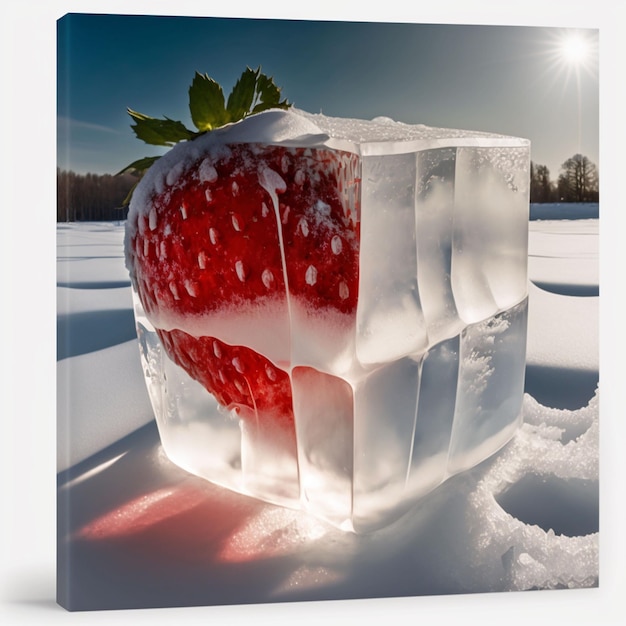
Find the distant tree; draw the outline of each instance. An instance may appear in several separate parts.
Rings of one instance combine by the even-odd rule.
[[[556,186],[550,179],[550,172],[546,165],[537,165],[531,161],[530,172],[530,202],[535,203],[542,203],[553,202],[556,198]]]
[[[568,202],[597,202],[599,199],[599,180],[596,166],[585,155],[577,154],[564,162],[561,167],[561,173],[558,180],[558,195],[561,200]]]
[[[136,183],[136,178],[129,174],[117,176],[88,173],[83,175],[70,171],[57,169],[57,222],[99,220],[106,221],[124,219],[126,212],[122,207],[123,202],[132,186]]]

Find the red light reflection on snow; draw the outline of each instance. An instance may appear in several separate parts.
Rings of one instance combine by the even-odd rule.
[[[143,530],[182,512],[197,504],[194,498],[191,498],[189,493],[182,494],[176,493],[174,488],[163,488],[133,499],[116,509],[107,513],[86,525],[79,531],[78,536],[83,539],[105,539],[139,533]]]
[[[106,549],[109,555],[116,554],[125,559],[132,557],[151,562],[186,564],[214,562],[216,555],[229,538],[260,506],[255,500],[243,497],[199,480],[189,479],[173,486],[163,487],[130,500],[84,525],[74,536],[74,540],[86,542]]]
[[[132,554],[153,561],[187,563],[212,562],[239,563],[294,554],[304,549],[326,533],[326,526],[303,513],[267,504],[194,479],[190,479],[179,484],[161,488],[134,498],[86,524],[74,535],[74,539],[105,546],[125,557]]]

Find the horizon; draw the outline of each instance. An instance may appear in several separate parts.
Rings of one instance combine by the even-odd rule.
[[[598,30],[554,27],[361,22],[279,19],[145,16],[73,13],[58,20],[57,167],[80,174],[113,174],[137,158],[165,153],[166,149],[142,144],[133,133],[127,107],[154,117],[166,116],[191,126],[186,93],[196,71],[207,74],[222,84],[226,95],[245,67],[261,67],[282,89],[282,95],[298,108],[331,116],[367,119],[383,115],[405,123],[491,132],[530,139],[532,163],[547,166],[555,182],[565,161],[580,152],[599,168],[599,133]]]

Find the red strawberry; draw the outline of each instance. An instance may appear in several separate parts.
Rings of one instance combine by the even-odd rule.
[[[256,319],[257,325],[275,321],[277,337],[265,337],[265,343],[288,343],[289,308],[296,302],[307,314],[318,316],[330,313],[344,317],[354,317],[358,293],[358,182],[359,159],[355,154],[320,148],[305,148],[228,142],[226,132],[218,143],[209,136],[200,140],[189,130],[186,143],[168,156],[167,167],[143,180],[129,211],[127,238],[127,261],[135,289],[169,356],[228,408],[236,408],[244,420],[271,420],[291,425],[293,416],[288,354],[272,360],[248,346],[228,344],[223,336],[206,335],[206,329],[228,326],[229,319],[254,311],[277,320]],[[164,135],[172,126],[179,137],[183,132],[177,122],[156,120],[130,112],[137,123],[136,132],[142,139],[156,131]],[[189,95],[191,101],[208,79],[197,75]],[[269,93],[267,79],[256,71],[256,81]],[[274,93],[269,108],[282,105]],[[192,117],[201,107],[190,102]],[[193,119],[199,129],[209,123]],[[228,116],[228,109],[216,116],[221,120]],[[230,96],[229,105],[243,98]],[[152,159],[134,164],[151,165]],[[212,94],[214,83],[207,83]]]

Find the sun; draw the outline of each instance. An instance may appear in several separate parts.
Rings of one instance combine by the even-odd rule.
[[[550,32],[543,44],[543,55],[546,62],[545,67],[545,77],[553,83],[562,80],[565,88],[573,78],[578,86],[584,77],[597,80],[598,72],[598,32],[590,29],[560,29]]]
[[[582,65],[588,60],[591,53],[591,46],[585,37],[579,33],[572,33],[564,36],[559,47],[559,52],[564,62],[575,66]]]

